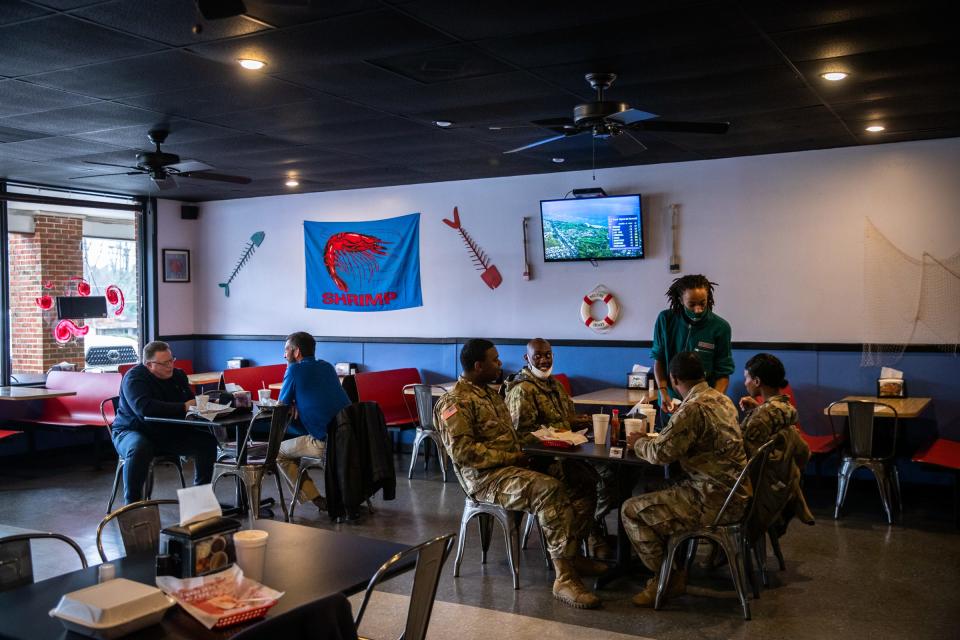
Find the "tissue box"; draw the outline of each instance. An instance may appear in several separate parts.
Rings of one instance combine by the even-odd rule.
[[[171,526],[162,530],[160,543],[161,554],[157,558],[157,575],[169,575],[181,578],[195,577],[217,572],[229,568],[236,560],[236,553],[232,534],[241,528],[241,523],[235,519],[222,517],[214,517],[182,526]]]
[[[627,389],[647,389],[648,385],[648,378],[651,372],[647,371],[648,372],[627,372]]]
[[[899,378],[879,378],[877,381],[877,397],[884,398],[908,398],[906,380]]]

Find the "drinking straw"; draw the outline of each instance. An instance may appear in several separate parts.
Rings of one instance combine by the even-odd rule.
[[[263,389],[267,389],[267,386],[266,386],[264,381],[262,379],[261,381],[262,387]]]

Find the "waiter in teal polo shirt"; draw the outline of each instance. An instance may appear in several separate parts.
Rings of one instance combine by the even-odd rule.
[[[670,414],[679,404],[679,394],[670,388],[667,367],[671,359],[678,353],[689,351],[697,353],[703,365],[708,384],[721,393],[725,393],[729,382],[729,375],[735,370],[731,346],[731,329],[729,323],[713,312],[714,302],[713,287],[718,286],[702,274],[685,276],[675,279],[665,295],[670,302],[670,307],[659,314],[655,325],[651,355],[654,359],[654,372],[659,390],[660,408]]]

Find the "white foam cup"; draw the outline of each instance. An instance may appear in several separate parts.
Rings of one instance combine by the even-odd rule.
[[[258,399],[260,403],[265,403],[269,404],[271,400],[271,390],[267,389],[258,389]]]
[[[234,533],[233,539],[236,552],[236,561],[246,577],[258,582],[262,582],[265,566],[266,548],[269,532],[261,530],[242,530]]]
[[[646,432],[651,433],[655,431],[657,411],[655,407],[651,406],[642,406],[640,409],[643,414],[646,421]]]
[[[208,395],[204,394],[200,394],[195,396],[196,407],[198,411],[204,411],[206,408],[209,400]]]
[[[625,435],[628,437],[633,433],[637,433],[642,434],[646,432],[646,421],[645,416],[641,418],[628,418],[624,420]]]
[[[610,416],[606,414],[593,414],[592,416],[594,437],[594,443],[598,445],[606,445]]]

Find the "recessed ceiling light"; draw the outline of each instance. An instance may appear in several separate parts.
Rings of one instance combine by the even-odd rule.
[[[848,77],[848,73],[839,71],[835,71],[833,72],[828,72],[821,74],[822,78],[829,81],[834,82],[840,81]]]
[[[488,130],[495,131],[503,130],[501,126],[490,126],[489,125]]]
[[[291,179],[286,180],[285,185],[288,187],[295,187],[299,186],[299,181],[295,179],[291,178]]]
[[[865,130],[869,132],[875,133],[884,131],[885,127],[881,125],[870,125],[872,126],[867,126]]]
[[[552,160],[553,163],[561,164],[565,162],[565,158],[561,157],[553,157]]]
[[[435,120],[434,122],[435,126],[442,128],[447,128],[452,127],[454,123],[452,121],[440,120]]]
[[[266,62],[260,60],[252,59],[238,59],[238,62],[243,68],[251,70],[258,70],[263,68],[266,66]]]

